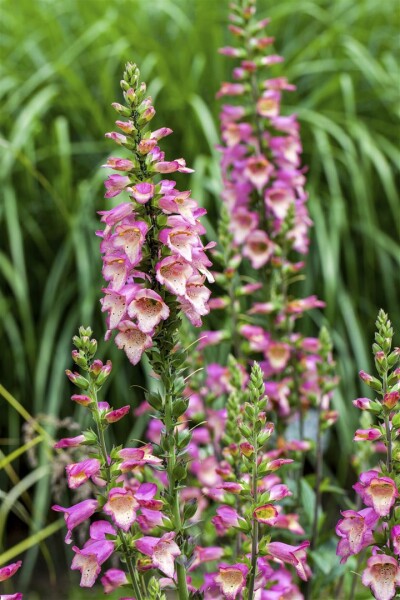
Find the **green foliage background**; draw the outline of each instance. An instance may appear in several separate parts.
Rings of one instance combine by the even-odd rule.
[[[120,99],[119,80],[126,60],[137,62],[153,96],[157,112],[155,127],[168,126],[176,132],[162,144],[169,158],[182,156],[197,170],[190,180],[181,176],[179,185],[192,188],[194,197],[209,210],[208,233],[213,238],[219,209],[218,138],[218,104],[214,99],[221,80],[230,78],[231,61],[217,54],[217,48],[230,42],[226,27],[228,1],[202,0],[34,0],[0,1],[1,20],[0,110],[0,304],[1,382],[52,436],[56,430],[47,417],[83,419],[78,409],[72,408],[63,371],[69,365],[70,340],[78,325],[90,323],[100,339],[105,329],[98,306],[101,285],[96,212],[108,206],[102,195],[105,173],[99,167],[114,149],[103,133],[112,130],[115,114],[109,103]],[[358,417],[350,401],[359,394],[356,371],[371,368],[369,350],[377,308],[385,308],[400,331],[398,304],[400,250],[399,246],[400,206],[396,184],[399,162],[399,94],[398,47],[399,6],[396,0],[284,0],[277,2],[258,0],[259,15],[273,18],[268,33],[277,37],[274,49],[287,60],[273,69],[273,74],[285,74],[299,89],[287,99],[301,119],[305,163],[309,165],[310,210],[315,224],[303,293],[316,293],[327,302],[325,316],[334,338],[342,384],[335,402],[341,416],[335,434],[342,453],[335,474],[341,484],[348,482],[353,433]],[[55,518],[49,515],[49,448],[41,444],[36,467],[31,471],[22,457],[0,473],[0,553],[30,534],[34,537],[25,558],[21,585],[28,585],[39,553],[36,536]],[[148,385],[146,365],[134,371],[128,367],[124,356],[109,343],[104,350],[118,371],[107,394],[115,407],[141,400],[141,390],[133,385]],[[0,396],[2,457],[20,447],[22,417]],[[41,546],[41,561],[46,560],[43,577],[54,576],[51,544]],[[139,419],[119,433],[131,437],[139,436],[144,424]]]

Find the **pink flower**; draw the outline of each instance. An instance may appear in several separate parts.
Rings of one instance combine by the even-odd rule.
[[[131,265],[134,266],[138,265],[142,258],[142,249],[148,229],[148,225],[142,221],[133,221],[132,223],[124,225],[117,225],[115,231],[117,232],[111,237],[113,246],[117,249],[123,249]]]
[[[393,557],[382,554],[377,554],[370,557],[367,562],[367,567],[364,571],[362,577],[363,586],[370,587],[374,595],[377,600],[391,600],[396,595],[396,587],[400,585],[400,567],[398,561]]]
[[[107,422],[110,423],[114,423],[118,421],[128,414],[130,413],[131,407],[129,404],[118,409],[112,410],[106,413],[104,417]]]
[[[22,565],[22,561],[18,561],[14,563],[12,563],[4,567],[0,568],[0,582],[4,581],[12,577],[18,570],[21,566]]]
[[[145,536],[135,541],[135,546],[141,553],[151,557],[153,566],[161,570],[166,575],[173,579],[175,570],[174,563],[174,559],[181,554],[178,546],[173,540],[175,536],[175,532],[168,532],[160,538],[149,536]]]
[[[268,237],[265,231],[259,230],[255,230],[250,233],[243,248],[243,255],[249,259],[254,269],[258,269],[265,265],[269,261],[273,254],[275,246]]]
[[[140,204],[145,204],[153,197],[155,188],[154,184],[148,183],[149,182],[144,182],[135,185],[131,189],[131,194],[136,201]]]
[[[115,174],[109,176],[105,182],[105,186],[107,190],[106,195],[105,193],[105,198],[111,198],[116,196],[122,192],[130,183],[130,179],[128,176],[124,176]]]
[[[129,490],[122,488],[112,488],[108,494],[108,500],[103,509],[105,513],[111,517],[116,526],[120,528],[124,531],[128,531],[136,519],[136,509],[139,505],[132,492]]]
[[[166,287],[168,291],[178,296],[184,296],[186,291],[186,284],[193,272],[192,267],[180,257],[173,255],[165,258],[156,265],[156,277],[159,282]]]
[[[81,573],[81,578],[80,587],[92,587],[101,571],[101,565],[110,557],[114,550],[114,542],[106,540],[89,540],[81,550],[75,546],[71,547],[75,553],[75,555],[72,561],[71,570],[79,570]]]
[[[271,504],[266,504],[256,508],[253,513],[253,517],[258,521],[265,524],[270,525],[274,525],[277,519],[278,513],[277,509]]]
[[[355,433],[355,435],[353,439],[355,441],[374,441],[382,437],[382,434],[380,430],[375,428],[370,428],[372,429],[357,429]]]
[[[290,564],[295,567],[297,574],[302,580],[307,581],[311,573],[310,569],[306,563],[306,553],[305,549],[310,545],[310,541],[304,541],[298,546],[293,546],[279,542],[270,542],[267,547],[268,554],[281,561]]]
[[[367,508],[358,512],[351,510],[347,510],[342,512],[344,519],[340,520],[336,527],[336,534],[342,538],[338,544],[336,554],[342,557],[341,563],[345,563],[349,556],[359,553],[364,548],[372,544],[374,540],[372,530],[378,521],[379,517],[372,508]]]
[[[133,319],[137,319],[139,329],[144,333],[151,333],[160,322],[162,320],[166,320],[170,313],[168,306],[163,301],[159,294],[150,289],[141,289],[135,296],[128,308],[128,314]]]
[[[152,454],[153,449],[150,443],[137,448],[124,448],[119,451],[119,456],[123,461],[120,466],[120,469],[124,472],[131,470],[137,467],[141,467],[147,464],[154,465],[162,464],[162,460]]]
[[[101,579],[105,594],[108,594],[114,591],[120,587],[128,584],[128,581],[125,572],[119,569],[112,568],[106,571]]]
[[[353,405],[362,410],[367,410],[370,408],[371,404],[371,400],[368,398],[358,398],[353,401]]]
[[[97,459],[87,459],[80,462],[67,465],[66,468],[68,482],[68,486],[72,489],[76,489],[86,482],[90,478],[97,475],[100,470],[100,461]]]
[[[52,510],[59,512],[64,512],[64,516],[68,531],[65,540],[66,543],[70,543],[72,538],[71,535],[72,530],[79,525],[90,518],[98,508],[98,501],[93,499],[89,499],[78,503],[68,508],[57,505],[52,505]]]
[[[247,159],[246,166],[243,172],[245,177],[247,177],[252,184],[260,191],[266,184],[268,182],[273,171],[273,166],[264,156],[260,155],[258,156],[253,156]]]
[[[219,568],[219,573],[215,576],[215,581],[219,586],[224,596],[228,600],[235,600],[245,587],[248,572],[248,568],[245,564],[238,563],[231,565],[220,564]]]
[[[396,525],[392,528],[391,533],[391,540],[393,552],[397,555],[400,555],[400,525]]]
[[[139,327],[130,321],[123,321],[118,325],[119,333],[116,335],[115,340],[117,347],[124,350],[130,362],[135,365],[139,362],[144,351],[152,346],[152,338],[147,334],[141,331]]]
[[[83,435],[78,435],[78,436],[71,438],[64,438],[60,440],[55,444],[54,443],[54,448],[62,448],[79,447],[85,440],[85,436]]]
[[[371,506],[379,516],[388,516],[392,507],[399,495],[395,482],[390,477],[379,477],[379,472],[375,470],[371,470],[360,474],[360,481],[352,487],[362,498],[366,506]]]

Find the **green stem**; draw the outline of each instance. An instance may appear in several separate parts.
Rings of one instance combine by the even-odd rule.
[[[121,529],[117,527],[117,531],[120,538],[123,550],[122,554],[123,554],[131,580],[132,585],[136,596],[136,600],[142,600],[143,598],[140,588],[138,574],[133,565],[125,535]],[[108,460],[108,456],[104,433],[103,429],[100,422],[100,418],[97,401],[97,394],[95,389],[91,388],[90,393],[91,397],[96,401],[96,411],[94,416],[97,430],[101,453],[103,458],[106,472],[107,486],[110,484],[111,478],[111,472]]]
[[[392,469],[392,438],[390,428],[390,423],[389,414],[385,414],[385,428],[386,432],[387,448],[387,467],[388,473],[391,473]]]
[[[251,559],[251,571],[248,591],[249,589],[248,600],[253,600],[255,581],[257,568],[258,546],[259,524],[257,520],[253,516],[252,525],[252,536]],[[252,485],[253,505],[257,505],[258,479],[258,455],[257,434],[254,437],[254,460],[252,474]]]
[[[166,457],[167,465],[167,470],[171,508],[174,525],[174,530],[180,538],[182,532],[182,522],[180,510],[180,496],[176,486],[174,471],[177,461],[175,435],[175,423],[173,415],[173,399],[169,388],[164,380],[166,390],[165,403],[165,419],[166,437],[169,442],[169,449]],[[188,600],[189,596],[187,585],[186,570],[184,565],[179,562],[176,563],[177,579],[177,588],[179,600]]]

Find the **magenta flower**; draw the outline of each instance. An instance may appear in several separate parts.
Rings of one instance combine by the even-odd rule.
[[[130,179],[128,176],[124,176],[116,174],[109,176],[105,182],[105,186],[107,191],[104,198],[111,198],[116,196],[122,192],[130,183]]]
[[[248,571],[248,567],[244,564],[238,563],[233,565],[229,565],[221,564],[219,567],[219,572],[215,577],[215,581],[219,586],[222,593],[227,600],[235,600],[245,587]]]
[[[9,595],[8,594],[4,595],[0,595],[0,600],[22,600],[23,598],[23,594],[21,593],[18,593]]]
[[[379,477],[379,472],[375,470],[371,470],[360,474],[360,481],[352,487],[361,497],[366,506],[371,506],[379,516],[388,516],[392,507],[399,496],[399,492],[395,483],[390,477]]]
[[[359,554],[361,550],[370,545],[374,542],[373,533],[373,529],[378,521],[379,517],[372,508],[367,508],[358,512],[351,510],[347,510],[342,512],[343,519],[338,522],[336,528],[336,533],[341,539],[338,544],[336,554],[341,557],[341,563],[345,563],[350,555]]]
[[[377,554],[370,557],[367,562],[367,567],[364,571],[362,577],[363,586],[370,587],[374,595],[377,600],[390,600],[395,597],[396,591],[396,587],[400,585],[400,567],[398,561],[393,557],[382,554]]]
[[[392,528],[391,533],[391,540],[393,552],[397,555],[400,555],[400,525],[396,525]]]
[[[105,594],[109,594],[111,593],[120,587],[128,584],[128,581],[125,572],[119,569],[111,568],[105,572],[101,580]]]
[[[353,439],[355,441],[374,441],[381,438],[382,434],[380,430],[375,428],[371,428],[369,429],[357,429],[355,433],[355,435]]]
[[[305,581],[310,577],[311,571],[306,562],[307,557],[305,549],[310,545],[310,541],[304,541],[298,546],[293,546],[279,542],[272,542],[267,545],[267,550],[270,555],[277,559],[281,560],[282,562],[290,564],[295,567],[297,573],[300,578]]]
[[[101,565],[111,556],[114,551],[114,542],[106,540],[90,540],[84,545],[83,549],[73,546],[72,548],[75,553],[71,566],[71,570],[79,570],[81,573],[81,578],[80,587],[92,587],[101,571]]]
[[[62,448],[79,447],[85,440],[85,436],[83,435],[78,435],[78,436],[71,438],[64,438],[60,440],[55,444],[54,443],[54,448],[58,448],[58,449]]]
[[[12,563],[4,567],[0,568],[0,582],[4,581],[10,578],[18,571],[22,564],[22,561],[18,561],[14,563]]]
[[[68,485],[71,489],[75,489],[79,487],[88,481],[88,479],[99,474],[100,468],[101,467],[99,459],[87,459],[77,463],[73,463],[66,466]]]
[[[124,531],[128,531],[136,519],[136,509],[139,505],[139,504],[134,495],[129,489],[119,488],[112,488],[108,494],[108,500],[103,508],[104,512],[110,516],[117,527],[121,528]]]
[[[52,510],[59,512],[63,512],[68,531],[65,540],[66,543],[70,543],[72,539],[72,530],[79,525],[90,518],[99,507],[97,500],[89,499],[78,503],[68,508],[57,505],[52,505]]]
[[[174,563],[174,559],[181,554],[178,546],[173,540],[175,536],[175,532],[168,532],[160,538],[149,536],[145,536],[135,541],[136,548],[144,555],[151,557],[153,566],[157,568],[169,577],[173,579],[175,570]]]
[[[167,319],[170,313],[168,306],[163,301],[160,295],[152,290],[148,289],[141,289],[135,296],[128,308],[128,313],[131,318],[137,320],[137,323],[140,330],[145,333],[151,333],[160,322]]]
[[[120,466],[120,469],[124,472],[131,470],[137,467],[141,467],[147,464],[152,465],[158,465],[162,463],[162,459],[152,455],[153,449],[150,443],[137,448],[124,448],[119,451],[119,456],[123,461]]]

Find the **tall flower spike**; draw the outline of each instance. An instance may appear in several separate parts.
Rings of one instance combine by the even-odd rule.
[[[106,228],[97,234],[102,238],[101,249],[103,256],[103,276],[108,284],[102,302],[102,310],[108,313],[108,338],[113,330],[117,333],[115,340],[118,347],[124,350],[132,364],[138,363],[144,351],[150,348],[163,323],[180,309],[197,326],[201,325],[201,317],[209,312],[207,304],[209,292],[203,284],[203,275],[210,264],[204,253],[205,248],[199,238],[205,231],[198,218],[205,213],[191,197],[189,191],[179,192],[174,181],[160,180],[160,174],[179,172],[192,173],[182,158],[167,162],[158,145],[159,140],[173,132],[166,127],[151,132],[149,125],[155,114],[151,98],[146,96],[146,85],[140,82],[140,74],[135,64],[128,63],[121,84],[126,106],[114,102],[113,107],[126,121],[117,120],[116,125],[124,134],[113,132],[105,135],[132,153],[129,159],[111,157],[104,166],[125,173],[110,175],[105,182],[106,198],[113,198],[123,193],[131,199],[107,211],[99,211]]]

